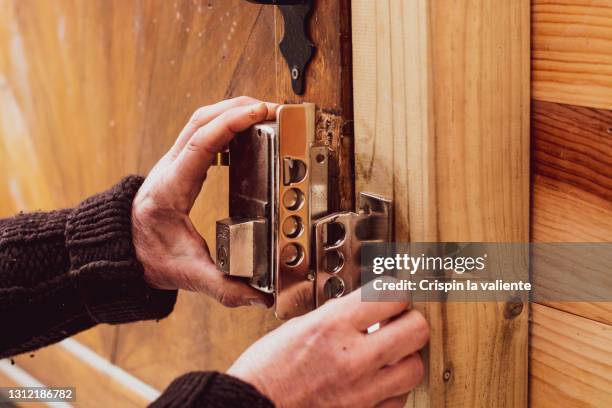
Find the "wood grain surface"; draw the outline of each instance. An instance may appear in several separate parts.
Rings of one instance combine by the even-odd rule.
[[[530,58],[529,1],[481,1],[476,8],[470,1],[381,1],[355,0],[353,6],[355,137],[357,190],[372,191],[394,199],[396,241],[488,241],[527,242],[529,237],[529,146]],[[527,402],[527,305],[508,318],[503,315],[507,305],[494,303],[432,303],[416,305],[427,313],[431,328],[431,339],[426,358],[428,362],[427,383],[413,394],[411,405],[420,407],[465,406],[525,406]]]
[[[534,242],[612,242],[612,110],[612,3],[606,0],[534,0],[533,5],[533,119],[532,238]],[[608,406],[612,400],[610,382],[612,369],[608,352],[612,343],[612,307],[610,302],[560,302],[547,301],[542,305],[533,305],[530,347],[530,405],[534,407],[550,407],[562,400],[565,407]],[[548,264],[535,253],[532,258],[532,274],[536,280],[541,279]],[[582,273],[588,284],[597,284],[608,276],[599,278]],[[563,288],[571,291],[577,288]]]
[[[533,171],[540,176],[575,187],[591,196],[596,196],[612,204],[612,111],[546,102],[534,101],[532,121],[534,152]],[[611,230],[607,240],[612,240]]]
[[[539,408],[556,407],[608,407],[612,398],[612,326],[604,324],[545,306],[534,304],[532,308],[530,346],[530,406]]]
[[[276,47],[282,31],[282,18],[272,6],[258,6],[242,0],[181,0],[177,1],[63,0],[56,1],[8,0],[0,4],[0,137],[0,216],[9,216],[18,211],[46,210],[78,204],[81,199],[111,186],[127,173],[146,173],[168,148],[193,111],[200,106],[244,93],[264,100],[298,102],[305,100],[318,104],[318,137],[324,138],[334,150],[330,204],[334,209],[353,208],[352,153],[352,105],[350,89],[350,25],[349,0],[316,3],[310,34],[318,48],[307,77],[307,91],[304,97],[294,97],[287,80],[288,70]],[[181,293],[174,313],[166,320],[115,327],[100,327],[77,337],[98,353],[157,389],[162,389],[175,377],[190,370],[225,369],[250,343],[279,324],[270,311],[251,309],[227,310],[200,294]],[[213,168],[191,216],[210,246],[214,244],[214,222],[227,216],[227,169]],[[50,348],[34,360],[38,370],[58,369]],[[66,370],[66,381],[76,385],[90,381],[86,374]],[[88,398],[90,388],[84,387],[83,398]]]
[[[612,111],[546,102],[533,101],[532,127],[534,152],[533,167],[532,238],[534,242],[612,242]],[[564,302],[545,302],[550,306],[605,323],[612,324],[612,303]],[[536,255],[532,262],[534,278],[538,278],[541,269],[546,269],[546,264],[542,265]]]
[[[534,0],[532,12],[533,38],[533,97],[538,100],[608,109],[612,109],[612,28],[612,3],[608,0]]]

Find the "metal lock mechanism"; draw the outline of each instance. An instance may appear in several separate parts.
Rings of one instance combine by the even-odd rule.
[[[360,193],[359,212],[328,213],[328,175],[329,147],[315,142],[315,104],[282,105],[277,112],[277,121],[260,124],[235,137],[229,147],[230,162],[229,173],[229,218],[217,221],[216,230],[216,260],[218,268],[228,275],[248,279],[252,287],[275,295],[275,311],[278,318],[286,319],[307,313],[332,298],[340,297],[359,287],[361,271],[361,246],[366,242],[386,242],[390,240],[391,201],[369,193]]]

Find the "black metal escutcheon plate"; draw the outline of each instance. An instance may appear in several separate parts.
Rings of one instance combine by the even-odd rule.
[[[289,67],[292,83],[292,87],[294,92],[299,95],[303,94],[305,90],[305,76],[306,70],[315,52],[315,47],[308,37],[307,32],[307,23],[312,11],[314,0],[247,0],[251,3],[277,5],[284,17],[284,35],[279,45],[282,54]]]

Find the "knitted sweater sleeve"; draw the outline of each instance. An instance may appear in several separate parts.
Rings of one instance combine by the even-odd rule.
[[[148,407],[151,408],[194,408],[198,407],[217,408],[239,408],[243,407],[256,408],[274,408],[274,404],[251,385],[231,376],[216,372],[191,372],[180,377],[173,381],[159,398]]]
[[[143,279],[143,267],[136,258],[131,232],[131,217],[132,201],[144,179],[131,175],[109,190],[85,200],[75,208],[45,213],[20,214],[12,218],[0,220],[0,359],[46,346],[101,323],[114,324],[166,317],[173,310],[177,292],[150,288]],[[192,372],[176,379],[152,406],[157,407],[236,407],[240,406],[273,407],[271,402],[250,385],[230,376],[214,372]]]
[[[0,358],[36,349],[55,342],[100,323],[114,324],[149,319],[161,319],[172,311],[176,297],[176,291],[155,290],[147,286],[143,278],[143,268],[136,258],[131,236],[131,211],[133,198],[143,181],[142,177],[130,176],[109,190],[86,200],[75,208],[45,213],[20,214],[12,218],[0,220],[0,326],[3,332],[0,338]]]

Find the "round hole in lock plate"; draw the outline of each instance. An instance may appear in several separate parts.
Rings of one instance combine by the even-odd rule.
[[[292,243],[285,246],[281,251],[280,257],[282,263],[288,266],[295,266],[299,265],[302,260],[304,256],[304,249],[298,244]]]
[[[328,299],[341,297],[344,293],[345,289],[345,285],[342,279],[336,276],[332,276],[325,282],[323,290],[326,298]]]
[[[323,154],[320,153],[316,155],[316,162],[320,164],[323,164],[325,161],[326,156]]]
[[[282,230],[284,235],[290,238],[295,238],[299,236],[303,230],[303,224],[301,218],[297,216],[291,216],[286,218],[282,226]]]
[[[324,225],[324,245],[328,247],[332,247],[340,245],[344,241],[346,234],[346,230],[343,224],[336,222],[331,222]]]
[[[329,273],[335,273],[339,272],[342,268],[344,264],[344,256],[339,250],[333,250],[325,253],[324,264],[323,266],[325,271]]]
[[[291,188],[284,193],[283,198],[283,203],[284,207],[291,211],[295,211],[301,208],[301,207],[304,202],[304,194],[300,190],[295,188]]]

